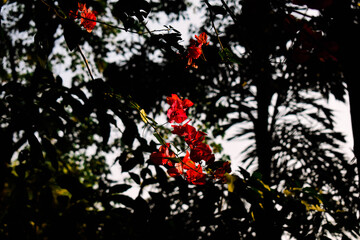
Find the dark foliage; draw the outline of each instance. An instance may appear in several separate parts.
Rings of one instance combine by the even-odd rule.
[[[77,10],[78,4],[76,0],[0,1],[1,15],[0,36],[2,64],[0,68],[0,137],[1,147],[0,170],[0,239],[142,239],[146,238],[171,239],[279,239],[285,235],[298,239],[328,239],[329,235],[343,239],[359,231],[359,192],[357,163],[350,161],[341,149],[345,137],[334,130],[333,114],[321,101],[332,95],[343,102],[349,93],[354,139],[354,153],[358,158],[360,146],[357,82],[359,78],[359,4],[352,0],[282,1],[275,0],[201,1],[204,24],[195,34],[206,32],[212,44],[203,48],[207,60],[197,59],[198,69],[187,67],[186,50],[188,40],[169,24],[165,30],[147,29],[147,21],[158,21],[161,15],[173,20],[186,18],[191,5],[188,1],[118,1],[96,0],[81,1],[98,13],[96,28],[90,33],[69,17],[69,12]],[[240,129],[233,137],[250,139],[253,144],[244,150],[243,168],[235,165],[228,184],[209,181],[203,186],[190,185],[180,177],[170,179],[163,168],[150,164],[148,155],[157,149],[155,142],[144,138],[144,130],[139,127],[140,115],[130,106],[134,100],[147,112],[157,116],[164,112],[162,101],[173,92],[195,103],[191,118],[204,117],[202,129],[215,136],[223,136],[231,129]],[[119,154],[113,159],[120,168],[124,182],[115,182],[110,179],[109,156],[115,151]],[[255,166],[258,170],[250,174],[246,168]],[[161,134],[167,135],[170,131],[161,127]],[[128,195],[131,189],[140,193]]]

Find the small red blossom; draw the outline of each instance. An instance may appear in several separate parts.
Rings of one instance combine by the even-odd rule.
[[[189,152],[187,151],[185,156],[182,161],[183,166],[184,167],[182,168],[187,170],[185,176],[187,181],[190,183],[197,185],[204,185],[206,182],[206,176],[203,172],[201,165],[194,163],[189,157]]]
[[[84,27],[89,33],[93,30],[96,24],[96,12],[92,12],[90,9],[86,9],[85,5],[84,7],[84,11],[82,11],[81,16],[81,20],[80,25]]]
[[[195,163],[191,160],[189,156],[190,156],[189,152],[187,151],[186,150],[186,155],[184,156],[182,160],[183,168],[187,170],[190,169],[195,169],[196,167]]]
[[[86,9],[86,4],[84,3],[80,3],[79,1],[78,6],[78,10],[81,11],[85,11]]]
[[[218,168],[214,171],[213,175],[215,179],[221,179],[222,181],[226,181],[225,176],[223,176],[227,173],[230,173],[231,171],[230,162],[224,162],[222,166]]]
[[[171,105],[167,112],[167,115],[169,119],[170,124],[171,123],[175,121],[177,123],[181,123],[187,119],[187,115],[186,115],[185,111],[187,108],[192,106],[193,104],[190,100],[186,99],[185,100],[181,100],[176,94],[172,94],[171,97],[167,97],[167,102],[170,106]]]
[[[179,175],[183,174],[183,164],[181,163],[175,163],[174,167],[170,167],[167,172],[168,172],[169,176],[174,177],[181,176]]]
[[[194,63],[194,59],[198,59],[203,53],[202,46],[205,45],[205,46],[209,45],[209,41],[208,43],[207,40],[208,37],[205,32],[204,32],[199,35],[200,36],[195,35],[196,41],[194,39],[190,39],[190,44],[187,50],[187,53],[186,58],[188,59],[187,66],[188,67],[190,66],[194,68],[198,68],[198,66]],[[205,59],[204,55],[203,58]]]
[[[206,133],[202,132],[203,131],[198,131],[192,126],[187,123],[181,126],[173,125],[174,130],[171,132],[178,135],[179,136],[184,137],[185,141],[189,146],[191,148],[193,148],[198,144],[204,140]]]
[[[171,167],[173,166],[173,163],[167,158],[174,158],[175,156],[174,151],[173,153],[170,149],[170,144],[166,142],[166,146],[163,145],[160,147],[158,152],[153,152],[150,156],[150,161],[157,165],[167,165]]]
[[[188,47],[188,51],[187,58],[196,59],[197,59],[201,56],[202,52],[202,48],[201,50],[202,44],[199,44],[199,45],[194,41],[196,40],[191,39],[190,42],[190,46]]]
[[[70,10],[69,14],[69,18],[70,17],[74,19],[77,19],[78,17],[78,9],[75,13],[73,10]]]
[[[204,32],[199,35],[200,36],[195,35],[195,37],[200,45],[204,45],[203,44],[207,46],[208,44],[209,46],[209,42],[207,42],[207,38],[208,38],[207,34]]]
[[[203,160],[208,164],[210,164],[214,162],[215,158],[214,154],[212,154],[212,151],[209,145],[204,143],[198,143],[192,150],[191,148],[190,157],[191,159],[196,162]]]
[[[169,122],[171,123],[175,121],[177,123],[181,123],[187,119],[187,116],[184,110],[180,108],[172,107],[170,107],[167,113],[167,117],[169,118]]]
[[[181,137],[184,136],[186,136],[187,132],[186,134],[186,129],[185,125],[186,126],[189,124],[185,124],[183,125],[170,125],[174,128],[172,132],[172,133],[177,135]]]
[[[206,182],[206,175],[202,172],[202,168],[199,164],[195,170],[191,169],[189,169],[186,173],[186,177],[187,181],[195,185],[204,185]]]
[[[202,44],[197,44],[195,40],[191,39],[190,42],[190,46],[188,48],[188,52],[186,56],[187,59],[188,57],[187,67],[191,66],[195,68],[199,67],[193,62],[193,59],[197,59],[201,56],[202,52],[202,48],[201,50]]]
[[[80,25],[84,27],[89,33],[93,30],[96,24],[96,14],[98,14],[94,11],[89,10],[91,9],[86,8],[86,4],[84,3],[78,3],[78,9],[75,13],[73,10],[70,10],[69,15],[70,18],[77,19],[79,11],[81,12],[81,16]]]
[[[191,100],[185,99],[183,100],[179,98],[176,94],[171,94],[171,97],[167,97],[167,103],[170,105],[174,105],[172,104],[178,103],[182,109],[183,107],[184,109],[185,110],[190,107],[193,106],[193,102],[189,101]]]
[[[196,148],[203,140],[204,142],[205,137],[207,134],[201,131],[192,131],[185,139],[186,143],[188,144],[191,149]]]

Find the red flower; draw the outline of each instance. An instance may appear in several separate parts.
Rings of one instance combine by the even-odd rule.
[[[207,42],[207,39],[208,37],[205,32],[201,33],[199,36],[195,35],[195,37],[200,45],[201,46],[203,44],[207,46],[208,44],[209,46],[209,42]]]
[[[74,11],[72,10],[70,10],[69,15],[69,17],[76,19],[78,18],[78,9],[74,14]]]
[[[202,48],[201,50],[202,44],[200,44],[198,45],[195,40],[191,39],[190,42],[190,46],[188,47],[188,51],[187,58],[197,59],[201,56],[202,52]]]
[[[177,123],[181,123],[188,118],[185,112],[185,111],[187,108],[192,106],[193,104],[190,100],[186,99],[185,100],[181,100],[176,94],[172,94],[171,97],[167,97],[167,102],[170,106],[171,105],[168,111],[167,110],[167,115],[169,119],[170,124],[171,123],[175,121]]]
[[[189,158],[189,154],[190,155],[188,151],[186,151],[186,155],[184,156],[182,160],[183,168],[187,170],[190,169],[194,169],[196,168],[195,163]]]
[[[189,157],[189,152],[187,151],[185,156],[182,161],[183,167],[183,169],[186,169],[186,180],[191,183],[197,185],[204,185],[206,181],[206,175],[203,173],[201,165],[196,165]]]
[[[181,108],[185,108],[183,109],[185,110],[190,107],[194,105],[193,104],[190,100],[186,99],[182,100],[175,94],[171,94],[171,97],[167,97],[167,99],[166,99],[168,104],[170,105],[174,105],[176,103],[180,104]]]
[[[195,147],[196,145],[204,140],[204,136],[207,134],[201,131],[198,131],[192,126],[187,123],[181,126],[173,125],[172,125],[174,128],[175,129],[171,132],[185,138],[185,141],[190,147],[191,148]]]
[[[96,12],[94,10],[94,12],[87,8],[85,3],[78,3],[78,9],[75,14],[74,12],[70,10],[70,17],[77,18],[77,17],[79,11],[81,12],[81,16],[80,25],[84,27],[87,30],[85,31],[91,32],[94,28],[96,24],[96,15],[95,17]]]
[[[172,167],[173,165],[173,163],[167,158],[172,158],[176,157],[174,153],[170,150],[170,144],[166,142],[166,146],[163,146],[163,145],[160,147],[158,152],[153,152],[150,156],[150,161],[157,165],[167,165]]]
[[[171,123],[175,121],[177,123],[181,123],[187,119],[187,116],[184,110],[184,109],[178,107],[178,105],[177,104],[170,107],[167,113],[167,117],[169,118],[169,122]]]
[[[200,36],[195,35],[196,41],[194,39],[190,39],[190,44],[187,50],[187,53],[186,58],[188,58],[187,67],[191,66],[195,68],[199,67],[192,61],[195,59],[197,59],[203,54],[202,47],[204,44],[205,46],[209,45],[209,41],[208,43],[207,40],[208,37],[205,32],[204,32],[199,35]]]
[[[205,133],[201,131],[195,131],[197,130],[193,131],[185,138],[186,143],[188,144],[191,149],[196,148],[197,145],[201,144],[201,143],[205,138],[206,133]]]
[[[225,173],[227,173],[231,172],[230,162],[224,162],[223,165],[214,171],[213,175],[215,179],[222,179],[223,181],[227,181],[224,178]]]
[[[173,129],[174,128],[172,132],[172,133],[177,135],[181,137],[184,136],[186,136],[187,132],[186,134],[186,126],[189,124],[186,124],[182,125],[172,125]]]
[[[79,11],[81,12],[86,10],[86,4],[82,3],[78,3],[78,9],[75,14],[71,9],[69,15],[69,16],[76,19],[78,17],[78,13]]]
[[[86,9],[86,4],[84,3],[78,3],[78,10],[81,11],[85,11]]]
[[[81,16],[80,25],[84,27],[89,33],[93,30],[96,24],[96,12],[91,10],[87,8],[85,3],[78,3],[78,9],[75,13],[72,9],[69,13],[69,17],[76,19],[78,16],[79,11],[81,12]]]
[[[96,24],[96,17],[95,13],[97,12],[92,12],[91,10],[86,8],[84,3],[84,11],[82,11],[81,16],[81,20],[80,25],[84,27],[89,33],[93,30]]]
[[[194,62],[193,64],[193,59],[197,59],[201,56],[202,52],[202,48],[201,50],[202,44],[200,44],[198,45],[195,40],[191,39],[190,42],[190,46],[188,48],[188,53],[186,57],[187,59],[188,57],[188,61],[187,65],[192,67],[197,68],[197,66]]]
[[[175,163],[175,166],[174,167],[170,167],[167,172],[168,172],[169,176],[174,177],[181,176],[179,175],[183,174],[183,164],[181,163]]]
[[[196,162],[203,160],[208,164],[210,164],[214,162],[215,158],[214,154],[212,154],[212,151],[209,145],[204,143],[200,143],[195,146],[195,147],[191,149],[190,156],[191,159]]]
[[[186,177],[187,181],[193,184],[198,185],[204,185],[206,182],[206,176],[203,172],[202,174],[202,168],[199,164],[195,170],[191,169],[189,169],[186,173]]]

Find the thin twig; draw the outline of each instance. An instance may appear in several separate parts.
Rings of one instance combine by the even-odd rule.
[[[309,15],[305,13],[301,12],[297,10],[293,10],[295,9],[291,10],[293,12],[303,16],[303,17],[307,17],[310,18],[315,17],[310,15]]]
[[[214,21],[214,17],[211,7],[213,7],[209,4],[208,0],[206,0],[204,1],[207,6],[208,6],[210,13],[211,22],[213,27],[218,39],[218,41],[222,50],[224,50],[224,48],[220,39],[219,34],[216,27],[215,26]]]
[[[133,33],[141,35],[142,35],[146,34],[144,32],[132,31],[127,29],[123,27],[114,26],[114,25],[101,21],[95,20],[80,16],[80,18],[85,19],[85,20],[94,22],[108,26],[116,29],[123,30],[127,32]]]
[[[57,7],[52,6],[45,1],[43,0],[40,1],[45,4],[49,9],[49,10],[52,9],[58,17],[64,20],[66,17],[63,16],[59,14],[59,13],[56,8]]]
[[[151,37],[152,35],[152,31],[150,31],[150,30],[147,26],[145,22],[141,22],[150,35]]]
[[[114,25],[101,21],[91,19],[80,16],[80,18],[82,18],[86,20],[96,22],[100,24],[101,24],[114,28],[121,30],[125,30],[127,32],[133,33],[141,35],[144,35],[145,33],[146,32],[136,31],[132,31],[127,29],[123,27],[114,26]],[[169,29],[164,29],[152,30],[152,31],[147,27],[145,23],[143,23],[144,26],[148,33],[151,35],[155,32],[159,32],[164,31],[168,32],[171,30]]]
[[[224,0],[221,0],[222,3],[225,8],[230,15],[234,22],[236,23],[237,21],[235,14],[233,13],[229,7],[225,2]]]
[[[82,51],[79,45],[78,44],[77,48],[81,55],[86,65],[88,72],[90,76],[93,81],[95,80],[92,74],[91,70],[89,66],[88,61]]]

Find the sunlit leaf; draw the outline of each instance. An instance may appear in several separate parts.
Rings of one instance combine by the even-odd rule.
[[[140,112],[140,116],[143,122],[147,124],[148,123],[149,123],[147,116],[147,114],[146,114],[144,109],[141,109]]]

